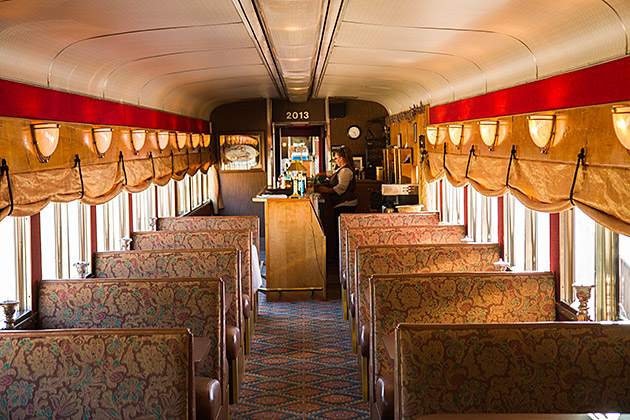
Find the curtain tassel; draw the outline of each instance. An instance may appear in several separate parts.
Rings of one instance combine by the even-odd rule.
[[[128,184],[126,171],[125,166],[124,157],[122,151],[119,151],[119,163],[121,163],[124,176],[124,185],[126,185]]]
[[[509,179],[511,168],[512,163],[513,159],[516,159],[516,149],[515,145],[512,145],[508,167],[506,179],[506,184],[505,182],[506,187],[509,187]]]
[[[581,147],[581,150],[577,158],[577,162],[575,170],[571,188],[570,193],[570,201],[572,205],[575,205],[573,199],[574,190],[577,177],[580,166],[584,166],[585,164],[585,149]]]
[[[74,163],[75,163],[74,167],[77,168],[78,166],[80,180],[81,182],[81,194],[80,198],[81,200],[84,196],[84,183],[82,174],[81,163],[80,159],[78,154],[75,154],[75,158]]]
[[[4,175],[6,175],[8,190],[10,202],[10,210],[8,214],[6,215],[11,215],[14,209],[14,203],[11,185],[9,174],[9,168],[5,159],[2,159],[1,165],[0,168],[0,177]]]
[[[468,178],[469,164],[470,166],[471,158],[472,156],[476,156],[475,153],[475,149],[474,145],[473,145],[470,150],[468,160],[466,169],[465,178]]]
[[[171,177],[175,176],[174,175],[174,155],[172,149],[171,152],[171,167],[172,165],[171,173]]]

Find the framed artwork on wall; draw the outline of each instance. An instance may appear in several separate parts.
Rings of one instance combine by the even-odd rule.
[[[263,150],[264,132],[254,132],[252,133],[219,134],[220,171],[264,171],[264,161]]]

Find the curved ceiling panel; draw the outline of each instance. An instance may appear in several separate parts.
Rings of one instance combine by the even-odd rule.
[[[425,102],[434,105],[477,95],[623,57],[630,52],[630,1],[622,0],[328,0],[92,0],[0,1],[0,78],[28,83],[207,119],[212,108],[220,104],[245,99],[286,97],[297,102],[312,97],[353,97],[380,102],[394,113]]]

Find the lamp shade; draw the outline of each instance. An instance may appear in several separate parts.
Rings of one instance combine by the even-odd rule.
[[[291,172],[307,172],[307,171],[306,167],[302,166],[304,165],[298,161],[293,161],[286,171]]]
[[[177,146],[179,150],[183,149],[186,145],[188,137],[188,135],[187,133],[179,132],[177,134]]]
[[[479,125],[480,133],[483,143],[491,149],[489,150],[493,150],[498,136],[498,131],[499,121],[491,120],[487,120],[483,121],[479,121]]]
[[[139,129],[137,130],[133,130],[131,131],[132,135],[132,144],[133,148],[136,153],[140,150],[141,150],[144,145],[146,137],[146,130],[143,130]]]
[[[555,133],[555,127],[556,115],[543,114],[541,115],[534,115],[528,116],[528,124],[530,135],[535,144],[539,147],[542,153],[546,153],[551,143],[551,141]]]
[[[200,135],[195,133],[191,135],[191,144],[193,148],[195,148],[199,146],[200,142]]]
[[[93,138],[95,147],[98,155],[102,158],[110,146],[113,132],[112,128],[93,128]]]
[[[39,159],[44,163],[48,162],[50,156],[53,154],[57,147],[59,139],[59,125],[54,123],[44,123],[42,124],[35,124],[31,125],[33,140]]]
[[[626,149],[630,149],[630,106],[616,106],[612,108],[613,125],[615,133],[617,137],[620,142]]]
[[[431,145],[435,146],[439,137],[439,127],[433,126],[427,126],[426,129],[426,136],[428,141]]]
[[[463,135],[463,125],[459,124],[451,124],[448,128],[450,138],[454,145],[455,145],[458,149],[461,144],[462,139]]]
[[[211,135],[209,134],[203,134],[202,137],[202,146],[205,147],[209,147],[211,142]]]
[[[158,146],[160,150],[164,150],[168,145],[169,141],[169,132],[165,131],[161,131],[157,133],[158,142]]]

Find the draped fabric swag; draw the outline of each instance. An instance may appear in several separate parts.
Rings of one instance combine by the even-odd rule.
[[[469,184],[478,192],[487,196],[500,196],[509,192],[530,209],[545,212],[559,212],[570,208],[575,205],[599,223],[616,232],[630,235],[630,154],[618,141],[613,130],[610,105],[556,111],[557,131],[548,153],[542,154],[530,138],[527,123],[527,117],[523,115],[500,118],[499,134],[496,147],[492,151],[482,143],[477,122],[465,122],[463,145],[458,150],[448,137],[447,125],[440,126],[439,140],[434,147],[427,142],[427,152],[421,166],[420,178],[425,182],[433,182],[444,177],[457,188]],[[397,123],[408,127],[392,127],[392,132],[408,132],[413,121]],[[575,176],[578,156],[583,147],[585,154],[584,165],[580,165]],[[421,134],[424,129],[424,115],[417,122]],[[510,166],[512,145],[516,151]],[[475,148],[474,155],[470,155],[471,146]],[[446,155],[443,149],[446,142]]]
[[[105,203],[124,191],[135,193],[143,191],[152,185],[163,186],[172,180],[181,181],[186,175],[193,176],[199,171],[214,174],[217,169],[210,169],[215,162],[215,154],[208,148],[178,150],[169,145],[161,154],[155,143],[155,134],[147,136],[146,146],[136,155],[127,139],[128,129],[115,129],[111,145],[104,158],[99,159],[91,142],[91,127],[78,124],[61,125],[59,146],[47,164],[40,163],[36,156],[28,123],[24,120],[2,119],[0,123],[0,158],[7,160],[8,176],[4,169],[0,178],[0,220],[9,215],[18,217],[34,215],[39,212],[50,202],[67,202],[78,200],[87,205],[96,205]],[[217,188],[212,202],[219,202],[219,193]],[[79,167],[76,160],[76,154],[81,162]]]

